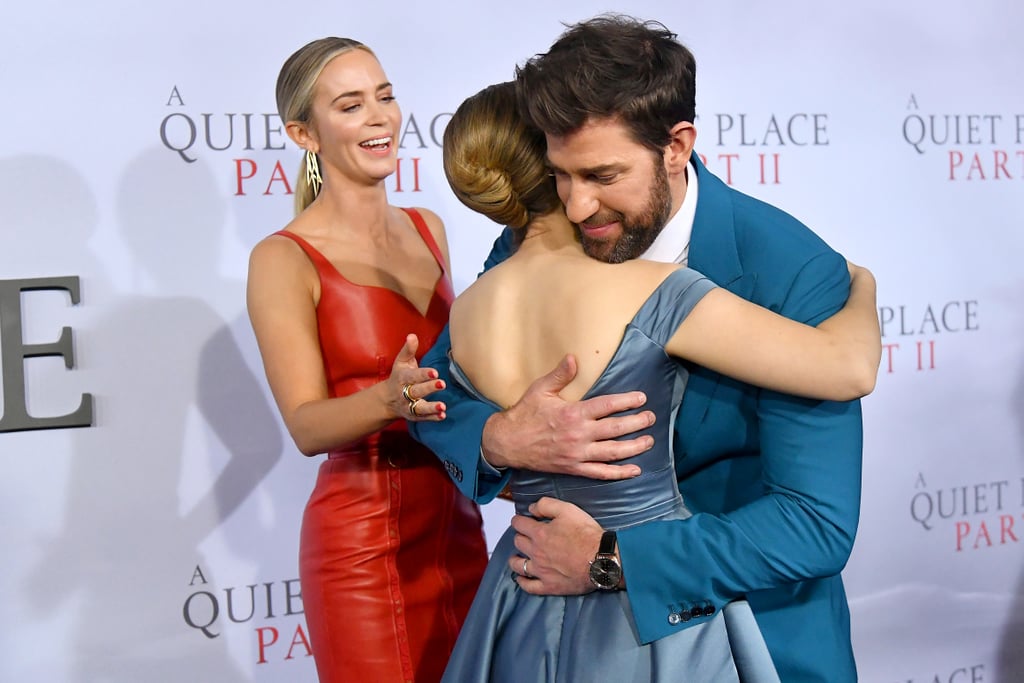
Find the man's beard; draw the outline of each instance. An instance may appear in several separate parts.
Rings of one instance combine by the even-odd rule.
[[[666,170],[659,160],[655,163],[652,184],[647,203],[640,213],[629,217],[619,212],[610,213],[606,216],[598,215],[588,222],[603,224],[619,221],[621,228],[621,233],[615,241],[609,241],[589,239],[583,231],[577,229],[585,253],[591,257],[609,263],[621,263],[638,257],[650,247],[667,223],[671,213],[671,197]]]

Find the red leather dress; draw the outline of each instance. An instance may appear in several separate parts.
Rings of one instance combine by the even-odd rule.
[[[375,683],[439,681],[488,561],[479,508],[456,489],[435,455],[408,435],[405,420],[397,420],[385,429],[328,454],[304,513],[300,541],[300,580],[308,634],[321,683]],[[408,332],[418,334],[420,355],[431,347],[446,323],[454,291],[440,252],[420,214],[406,209],[442,271],[425,317],[403,296],[387,288],[357,285],[346,280],[329,261],[303,239],[285,231],[277,233],[295,240],[309,256],[320,274],[321,296],[317,311],[320,343],[331,397],[347,395],[386,379]]]

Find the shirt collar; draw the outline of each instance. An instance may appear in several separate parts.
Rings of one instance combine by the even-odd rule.
[[[698,186],[697,174],[691,160],[687,165],[687,186],[683,201],[678,211],[670,219],[652,244],[640,257],[646,260],[686,265],[688,261],[688,253],[697,204]]]

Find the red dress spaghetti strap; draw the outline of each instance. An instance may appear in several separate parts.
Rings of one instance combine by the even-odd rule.
[[[317,481],[304,513],[300,541],[300,581],[308,632],[320,683],[439,681],[485,568],[487,556],[479,508],[454,487],[436,455],[410,437],[404,420],[397,420],[384,429],[330,453],[319,469]],[[407,333],[418,334],[420,357],[431,347],[446,324],[454,292],[442,255],[419,212],[404,208],[442,270],[425,316],[400,294],[384,287],[358,285],[345,279],[329,261],[305,240],[287,231],[276,232],[297,242],[320,273],[321,295],[317,309],[318,333],[331,397],[349,395],[387,378]]]

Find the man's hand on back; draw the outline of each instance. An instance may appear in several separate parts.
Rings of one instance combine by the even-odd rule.
[[[516,404],[490,418],[486,423],[483,434],[483,456],[488,463],[497,468],[512,467],[542,472],[574,475],[603,480],[627,479],[638,475],[640,471],[636,465],[616,465],[616,461],[642,453],[653,445],[653,439],[646,435],[626,440],[615,439],[650,426],[655,418],[652,411],[643,411],[632,415],[613,416],[621,411],[639,408],[647,399],[641,391],[595,397],[580,401],[566,401],[558,394],[576,377],[577,367],[574,356],[566,355],[554,370],[534,381]]]

